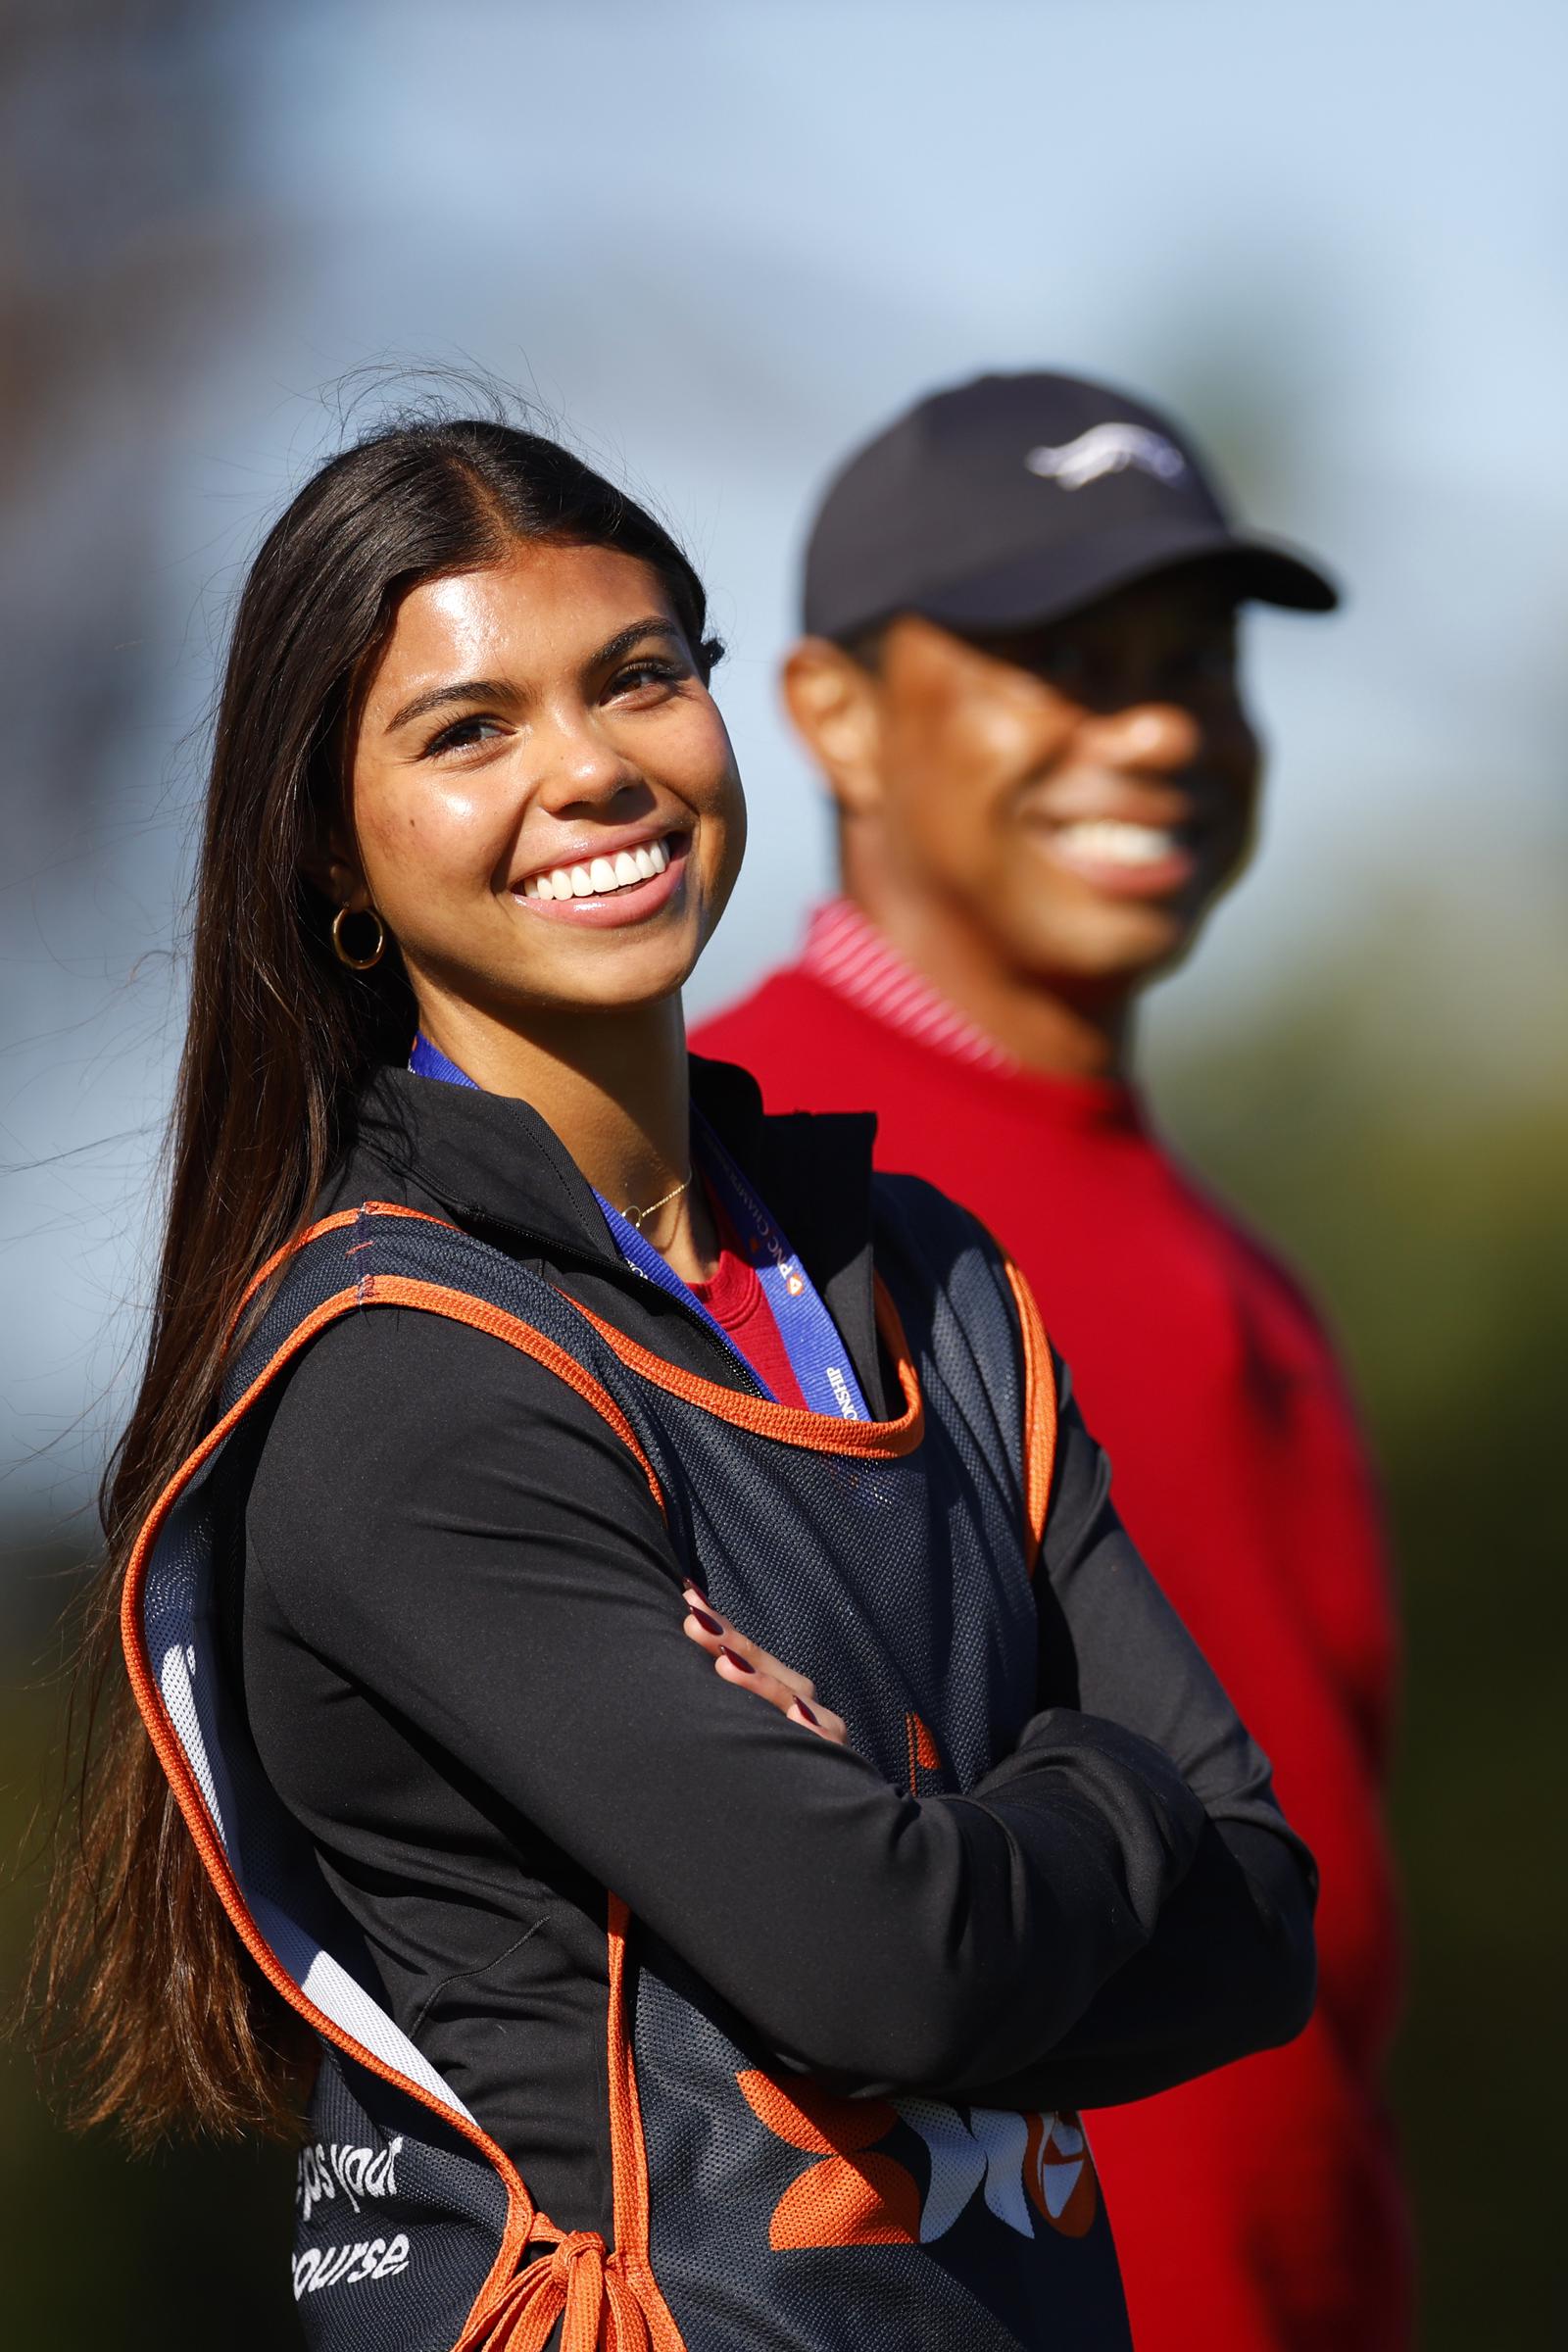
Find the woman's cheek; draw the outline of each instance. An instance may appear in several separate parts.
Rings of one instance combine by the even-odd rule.
[[[384,877],[377,903],[428,904],[432,901],[462,899],[490,890],[497,865],[503,860],[509,835],[493,802],[465,779],[433,784],[422,779],[415,789],[370,798],[359,822],[362,852],[373,890],[378,868]]]
[[[637,761],[650,780],[662,780],[699,812],[723,808],[740,789],[733,748],[717,705],[707,699],[675,707],[657,734],[646,743],[646,758]]]

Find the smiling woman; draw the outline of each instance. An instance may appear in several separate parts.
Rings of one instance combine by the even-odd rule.
[[[639,556],[555,537],[514,542],[489,564],[426,580],[408,590],[359,698],[346,793],[317,851],[317,873],[327,895],[352,912],[373,912],[393,938],[427,1039],[479,1087],[555,1109],[587,1174],[617,1203],[656,1200],[690,1167],[679,991],[729,899],[745,841],[744,800],[728,737],[670,590]],[[682,1273],[711,1270],[702,1205],[682,1200],[664,1248]],[[590,1007],[620,1013],[613,1025],[585,1023]]]
[[[427,581],[408,592],[361,705],[348,802],[328,841],[327,892],[352,908],[372,905],[391,929],[431,1037],[487,1086],[508,1075],[507,1091],[529,1097],[530,1049],[514,1019],[519,1004],[530,1006],[529,1039],[538,1045],[538,1016],[595,1004],[647,1006],[642,1025],[681,1044],[673,999],[724,908],[744,846],[744,805],[729,740],[669,596],[644,562],[611,548],[545,541],[514,547],[493,564]]]
[[[1273,1804],[1266,1766],[1132,1549],[1025,1284],[975,1223],[921,1184],[871,1175],[866,1120],[767,1118],[746,1074],[687,1057],[680,993],[734,886],[745,815],[695,572],[658,522],[554,443],[490,423],[402,427],[344,453],[304,488],[261,549],[239,607],[212,765],[167,1234],[145,1381],[107,1490],[108,1555],[83,1670],[110,1697],[42,1954],[55,2022],[74,2008],[91,2118],[304,2133],[292,2286],[309,2341],[333,2352],[609,2352],[782,2344],[816,2352],[1115,2348],[1127,2340],[1116,2263],[1076,2104],[1134,2097],[1298,2031],[1311,1999],[1311,1863]]]

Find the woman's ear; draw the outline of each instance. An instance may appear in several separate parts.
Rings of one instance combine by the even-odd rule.
[[[358,912],[366,910],[371,903],[352,839],[340,823],[335,824],[314,838],[302,860],[307,877],[333,906]]]
[[[808,636],[793,646],[782,666],[783,697],[796,730],[829,786],[844,817],[871,814],[881,801],[881,720],[878,683],[875,673],[831,640]]]

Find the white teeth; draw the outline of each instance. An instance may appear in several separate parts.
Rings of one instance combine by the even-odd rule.
[[[1061,827],[1057,838],[1062,846],[1087,858],[1128,866],[1151,864],[1170,856],[1181,846],[1174,830],[1120,820],[1084,820]]]
[[[610,856],[600,856],[575,865],[526,877],[521,885],[521,896],[546,902],[558,902],[575,898],[602,897],[650,879],[664,871],[669,862],[669,852],[662,840]]]

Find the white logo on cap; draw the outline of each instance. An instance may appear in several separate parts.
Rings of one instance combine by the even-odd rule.
[[[1077,490],[1103,475],[1135,466],[1163,481],[1174,482],[1188,469],[1182,453],[1164,436],[1133,422],[1105,422],[1091,427],[1075,439],[1058,447],[1044,445],[1029,451],[1023,464],[1036,474],[1056,481],[1064,490]]]

